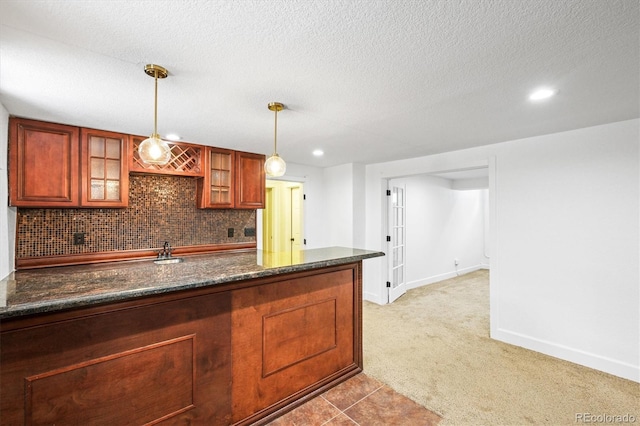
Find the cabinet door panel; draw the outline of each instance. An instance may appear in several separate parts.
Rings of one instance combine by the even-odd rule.
[[[82,173],[81,188],[81,206],[86,207],[126,207],[128,203],[129,178],[128,171],[128,160],[127,156],[129,139],[128,135],[92,129],[81,129],[81,136],[82,155],[81,164]]]
[[[355,269],[342,269],[296,279],[292,279],[234,291],[232,297],[232,323],[236,326],[232,331],[232,367],[234,380],[232,386],[233,420],[237,422],[250,417],[254,414],[275,406],[290,396],[318,386],[327,378],[349,369],[361,368],[361,350],[356,343],[360,340],[357,273]]]
[[[235,194],[233,190],[235,172],[235,151],[218,148],[208,147],[205,150],[205,173],[203,178],[199,180],[197,185],[198,197],[198,206],[201,208],[234,208]]]
[[[9,156],[10,202],[11,206],[34,207],[77,207],[79,203],[79,161],[78,157],[79,149],[79,129],[76,127],[16,118],[12,118],[10,122],[9,147]]]
[[[228,391],[231,382],[230,335],[230,297],[227,292],[122,309],[115,308],[110,312],[98,312],[35,326],[18,327],[0,334],[1,378],[0,425],[47,424],[74,425],[172,424],[230,425],[231,396]]]
[[[257,209],[261,209],[265,207],[265,178],[264,165],[265,159],[264,155],[242,152],[236,152],[236,178],[235,187],[236,197],[235,208]]]

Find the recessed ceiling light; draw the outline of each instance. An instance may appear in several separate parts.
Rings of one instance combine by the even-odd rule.
[[[175,134],[171,133],[173,134],[168,134],[165,136],[167,140],[168,139],[173,141],[177,141],[181,140],[181,137],[179,135]]]
[[[317,149],[312,152],[314,156],[321,157],[319,156],[323,156],[324,152],[322,150],[318,149]]]
[[[537,101],[547,99],[555,95],[556,91],[552,89],[546,88],[541,88],[536,90],[530,94],[529,99],[532,101]]]

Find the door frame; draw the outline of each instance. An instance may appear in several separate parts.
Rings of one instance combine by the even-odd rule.
[[[265,241],[266,236],[265,235],[266,230],[264,224],[264,220],[268,217],[269,213],[264,211],[268,208],[265,202],[265,209],[258,209],[256,212],[256,246],[258,250],[270,251],[268,245]],[[273,187],[280,186],[280,182],[284,183],[291,183],[290,187],[295,186],[299,186],[302,190],[302,196],[304,200],[304,186],[306,179],[302,178],[288,177],[287,176],[280,178],[269,177],[266,181],[265,185],[269,185],[270,180],[275,184]],[[306,212],[304,207],[304,203],[301,199],[300,233],[302,242],[302,249],[304,249],[305,243],[305,218]],[[277,198],[276,193],[272,197],[273,199]],[[289,242],[286,247],[292,247]],[[271,246],[277,248],[275,243]],[[286,191],[288,195],[292,191]],[[284,251],[291,251],[289,249]],[[280,251],[276,249],[275,251]]]
[[[389,180],[404,178],[417,175],[431,175],[440,173],[451,172],[482,168],[487,168],[489,181],[488,189],[489,213],[489,239],[490,251],[489,268],[491,272],[489,280],[490,295],[489,299],[490,307],[490,335],[494,336],[498,331],[500,314],[498,310],[499,286],[499,253],[497,211],[498,195],[496,186],[497,164],[497,156],[489,156],[484,159],[470,162],[464,161],[455,164],[450,164],[446,167],[435,167],[429,163],[423,167],[419,167],[410,174],[390,173],[381,173],[379,190],[385,191],[389,186]],[[377,270],[381,273],[376,278],[380,291],[377,296],[377,303],[383,304],[390,303],[382,298],[389,293],[386,284],[388,273],[388,261],[380,259],[380,269]],[[388,221],[387,195],[379,192],[382,212],[381,217],[379,247],[388,247],[386,241]],[[388,255],[387,251],[381,249]]]
[[[273,230],[271,225],[265,226],[265,222],[271,223],[271,216],[273,213],[272,209],[267,210],[266,206],[272,203],[274,198],[273,189],[269,187],[265,189],[265,208],[263,211],[263,216],[259,222],[262,228],[259,233],[262,237],[263,246],[262,249],[266,251],[273,251],[273,241],[271,237]]]

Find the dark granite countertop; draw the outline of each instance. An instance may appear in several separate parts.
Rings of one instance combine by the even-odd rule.
[[[385,255],[381,252],[341,247],[324,248],[291,252],[274,253],[257,250],[242,252],[188,256],[180,263],[161,265],[154,264],[152,260],[143,260],[92,265],[72,266],[16,271],[0,282],[0,320],[5,319],[126,300],[134,298],[239,281],[348,263]]]

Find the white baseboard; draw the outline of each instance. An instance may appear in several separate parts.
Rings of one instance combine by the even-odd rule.
[[[499,329],[495,332],[491,333],[491,338],[510,344],[528,349],[594,369],[636,382],[640,382],[640,365],[633,365],[624,362],[555,343],[539,339],[504,329]]]
[[[463,268],[459,268],[457,272],[454,270],[449,272],[428,277],[417,280],[411,281],[407,283],[407,290],[435,283],[461,275],[463,275],[480,269],[488,269],[488,265],[484,268],[482,264],[478,264],[470,267]]]
[[[364,300],[381,305],[383,305],[387,303],[387,301],[382,302],[379,294],[368,292],[363,292],[363,300]]]

